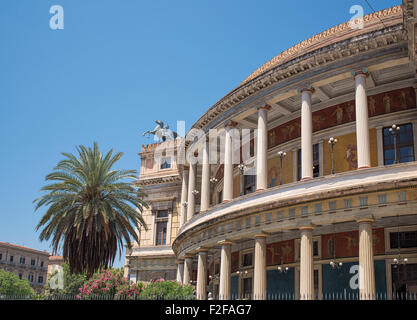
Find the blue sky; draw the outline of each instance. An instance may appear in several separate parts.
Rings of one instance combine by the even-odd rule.
[[[39,190],[45,183],[44,178],[62,157],[60,152],[75,152],[75,147],[81,144],[90,146],[96,140],[103,152],[111,148],[125,153],[117,168],[139,170],[139,152],[142,144],[153,142],[141,135],[144,130],[153,129],[155,119],[166,121],[174,129],[178,120],[185,120],[187,129],[210,107],[236,86],[258,67],[282,51],[311,36],[350,19],[349,9],[353,5],[362,5],[366,14],[372,11],[364,0],[325,0],[315,1],[259,0],[255,1],[237,0],[144,1],[139,0],[1,0],[0,5],[0,140],[1,146],[0,169],[0,241],[51,251],[49,242],[40,242],[34,229],[44,210],[34,212],[33,200],[41,195]],[[49,26],[50,15],[49,10],[52,5],[61,5],[64,10],[64,30],[51,30]],[[377,10],[400,4],[401,0],[368,0],[373,8]],[[123,266],[124,258],[116,259],[115,266]]]

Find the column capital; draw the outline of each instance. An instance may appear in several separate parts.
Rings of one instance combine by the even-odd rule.
[[[361,214],[357,214],[355,217],[356,222],[358,223],[365,222],[372,223],[374,220],[374,218],[372,214],[368,213],[363,213]]]
[[[315,229],[316,226],[313,224],[301,224],[303,225],[299,225],[298,228],[301,231],[307,230],[311,230],[311,231]]]
[[[228,240],[222,240],[216,243],[219,245],[232,245],[233,243],[232,241]]]
[[[297,89],[297,91],[298,93],[309,92],[312,94],[315,92],[315,88],[310,85]]]
[[[196,250],[196,252],[197,254],[202,253],[207,253],[209,250],[209,248],[205,247],[198,247]]]
[[[368,77],[369,75],[368,68],[365,67],[360,70],[354,71],[351,72],[351,76],[354,78],[356,78],[356,76],[361,75],[365,75],[365,77]]]
[[[184,259],[176,259],[175,262],[175,264],[183,264],[184,263]]]
[[[271,110],[271,106],[267,104],[259,106],[255,106],[254,109],[257,111],[264,109],[268,111]]]
[[[264,238],[268,237],[268,234],[264,232],[262,232],[260,233],[255,234],[252,236],[256,239],[257,238]]]
[[[191,254],[188,254],[184,255],[184,260],[189,259],[193,259],[194,257],[195,256]]]
[[[360,218],[356,220],[358,224],[359,223],[373,223],[374,221],[374,219],[372,218]]]

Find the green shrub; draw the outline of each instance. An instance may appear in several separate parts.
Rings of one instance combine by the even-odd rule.
[[[159,279],[150,283],[145,287],[143,289],[140,295],[141,299],[149,299],[156,300],[154,299],[175,300],[188,300],[193,299],[194,292],[195,288],[191,285],[183,285],[175,281],[166,281],[163,279]]]
[[[20,279],[19,277],[11,272],[0,269],[0,295],[25,295],[25,296],[34,294],[34,290],[31,287],[28,280],[24,279]]]

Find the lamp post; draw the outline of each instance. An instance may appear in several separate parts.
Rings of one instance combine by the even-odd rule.
[[[331,153],[332,169],[331,174],[335,174],[334,161],[334,145],[339,141],[335,138],[331,137],[328,142],[330,144],[331,148]]]
[[[282,175],[283,163],[283,159],[286,155],[286,152],[280,151],[277,153],[280,158],[280,185],[282,185]]]
[[[389,131],[393,136],[394,140],[394,164],[396,164],[398,163],[397,150],[397,135],[398,135],[400,131],[400,127],[393,124]]]
[[[211,185],[211,202],[213,205],[214,201],[214,190],[215,186],[218,181],[219,180],[215,177],[211,177],[209,180]]]
[[[244,170],[246,169],[246,166],[242,163],[238,165],[238,168],[240,172],[240,174],[244,174]]]

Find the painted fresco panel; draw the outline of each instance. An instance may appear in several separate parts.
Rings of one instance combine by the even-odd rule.
[[[267,254],[266,252],[267,260],[267,266],[282,264],[289,263],[294,263],[294,239],[290,240],[279,242],[267,244]]]
[[[353,257],[359,255],[359,231],[350,231],[339,233],[322,235],[322,259],[330,259],[334,257]],[[373,229],[373,245],[374,255],[384,254],[385,250],[384,237],[384,228]],[[335,252],[334,250],[335,245]]]

